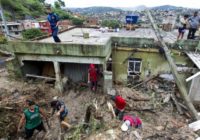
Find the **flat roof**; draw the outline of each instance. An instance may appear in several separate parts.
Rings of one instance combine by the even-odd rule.
[[[200,54],[195,52],[186,52],[187,55],[198,68],[199,70],[200,68]]]
[[[143,38],[151,38],[157,40],[157,38],[155,34],[153,29],[149,28],[137,28],[136,30],[132,31],[127,30],[123,29],[118,32],[101,32],[103,31],[99,29],[87,28],[74,28],[74,29],[61,33],[58,35],[62,42],[62,43],[67,44],[72,44],[70,43],[77,44],[89,44],[102,45],[106,44],[108,40],[112,37],[124,37]],[[165,42],[172,43],[176,42],[178,30],[171,32],[166,32],[163,34],[163,38]],[[54,41],[52,37],[47,37],[49,38],[46,38],[38,41],[41,42],[48,42],[53,43]],[[83,38],[83,33],[89,33],[89,35],[90,37],[86,39]]]

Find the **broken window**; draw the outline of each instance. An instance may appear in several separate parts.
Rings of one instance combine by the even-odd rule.
[[[135,58],[129,58],[128,63],[128,75],[133,75],[137,74],[141,72],[142,60],[143,59]]]

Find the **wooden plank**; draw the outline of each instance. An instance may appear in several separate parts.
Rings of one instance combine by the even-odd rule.
[[[26,74],[26,77],[38,78],[41,79],[52,80],[56,80],[56,78],[47,77],[43,76],[39,76],[30,74]]]
[[[197,72],[197,73],[193,75],[186,79],[186,82],[188,82],[196,77],[200,75],[200,72]]]
[[[197,121],[189,124],[189,128],[190,128],[194,131],[196,131],[200,129],[200,120]]]

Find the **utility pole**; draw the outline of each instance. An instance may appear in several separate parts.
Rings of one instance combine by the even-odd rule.
[[[200,119],[197,113],[197,111],[194,106],[189,97],[188,96],[186,88],[183,82],[183,81],[180,80],[178,76],[178,72],[177,71],[176,66],[170,54],[170,52],[167,46],[164,41],[163,41],[158,28],[149,10],[147,10],[147,14],[152,25],[159,42],[163,49],[165,53],[165,55],[167,59],[173,75],[175,79],[176,83],[181,95],[185,102],[191,114],[194,119],[198,120]]]
[[[0,13],[4,26],[5,32],[5,36],[6,36],[9,41],[10,39],[9,32],[5,18],[3,13],[3,9],[1,5],[1,2],[0,4]]]

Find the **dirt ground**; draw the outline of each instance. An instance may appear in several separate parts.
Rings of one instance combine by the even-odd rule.
[[[121,85],[116,85],[115,87],[116,91],[124,97],[127,101],[126,114],[133,114],[141,118],[142,122],[142,129],[131,128],[128,132],[125,133],[120,130],[121,122],[117,119],[113,119],[111,113],[108,109],[107,105],[107,101],[111,102],[114,105],[109,96],[102,93],[102,89],[95,93],[91,92],[88,88],[83,86],[77,90],[72,89],[62,94],[57,92],[52,84],[46,84],[42,81],[25,80],[25,81],[18,79],[10,79],[7,72],[0,67],[1,72],[0,75],[0,138],[8,138],[12,140],[16,140],[20,139],[23,140],[23,132],[17,134],[17,126],[24,107],[24,99],[33,99],[40,107],[44,108],[49,117],[49,121],[51,128],[49,129],[45,121],[44,122],[47,129],[47,133],[42,132],[37,135],[35,134],[32,139],[38,139],[55,140],[59,139],[78,140],[138,140],[142,139],[147,140],[194,140],[199,136],[188,128],[188,123],[192,122],[192,121],[186,109],[183,110],[184,114],[180,115],[177,111],[176,107],[173,102],[169,97],[170,93],[173,91],[180,102],[182,101],[178,92],[173,82],[167,83],[158,78],[150,81],[146,84],[137,87],[137,89],[131,89],[131,87],[125,87]],[[68,121],[73,127],[68,130],[61,130],[58,119],[55,116],[51,117],[49,112],[51,112],[49,103],[54,96],[59,96],[59,99],[64,101],[69,111],[68,116]],[[84,120],[87,107],[95,103],[97,104],[97,111],[93,111],[88,127],[84,127]]]

